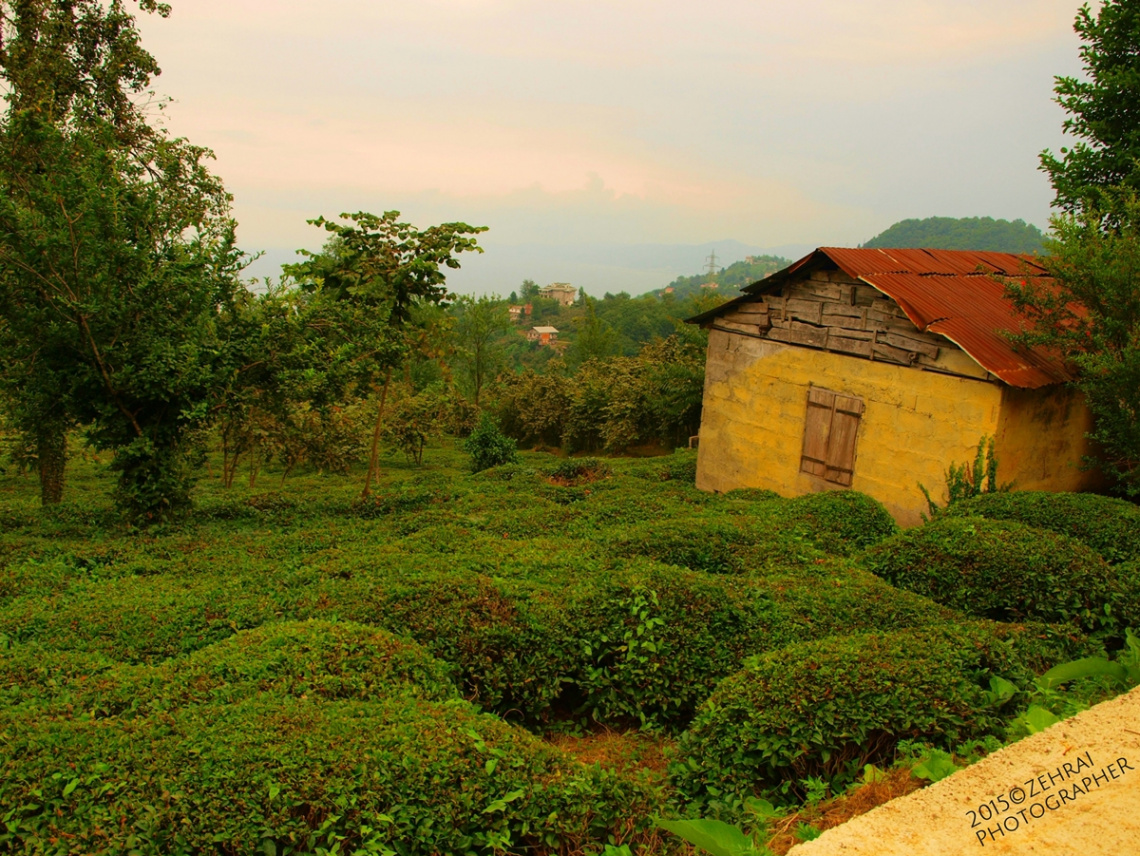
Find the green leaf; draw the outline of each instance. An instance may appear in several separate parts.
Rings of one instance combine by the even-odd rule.
[[[738,828],[718,820],[709,819],[669,820],[656,819],[656,826],[671,832],[714,856],[741,856],[745,854],[762,853],[745,833]]]
[[[1039,706],[1033,705],[1017,720],[1024,724],[1030,734],[1035,734],[1041,731],[1060,721],[1060,718],[1047,709]]]
[[[1041,684],[1046,688],[1051,688],[1069,681],[1087,677],[1102,676],[1109,676],[1123,684],[1127,678],[1127,672],[1124,666],[1099,657],[1091,657],[1060,664],[1046,672],[1040,679]]]
[[[74,778],[63,788],[63,795],[64,797],[68,796],[76,789],[80,782],[79,778]]]
[[[958,768],[950,753],[935,749],[930,751],[929,755],[913,767],[911,772],[918,778],[925,779],[932,783],[939,781],[956,772]]]

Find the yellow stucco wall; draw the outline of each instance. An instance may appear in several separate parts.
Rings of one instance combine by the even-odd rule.
[[[1012,483],[1018,490],[1042,490],[1075,491],[1096,489],[1103,486],[1104,478],[1098,471],[1082,471],[1080,464],[1082,457],[1093,453],[1093,448],[1084,435],[1092,429],[1092,416],[1079,393],[1063,387],[1052,387],[1040,390],[1023,390],[1007,387],[1003,391],[1002,409],[995,441],[995,450],[999,464],[999,481]]]
[[[721,492],[741,487],[769,488],[787,496],[838,488],[825,480],[800,472],[808,388],[813,385],[863,399],[866,408],[859,427],[852,487],[879,499],[903,526],[917,523],[926,507],[919,482],[941,497],[946,463],[971,460],[981,435],[997,435],[1002,413],[1003,386],[995,382],[967,379],[726,333],[713,329],[710,334],[699,448],[697,486]],[[1027,416],[1009,422],[1010,440],[1023,435]]]

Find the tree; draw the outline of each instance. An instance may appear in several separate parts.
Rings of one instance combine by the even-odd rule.
[[[502,336],[512,327],[506,306],[497,297],[483,296],[477,299],[467,296],[461,296],[453,303],[456,316],[455,335],[458,346],[457,355],[466,370],[473,392],[474,403],[478,407],[482,390],[488,379],[492,379],[502,362],[503,355]]]
[[[1102,192],[1111,188],[1126,188],[1140,193],[1140,15],[1140,4],[1135,0],[1106,0],[1094,14],[1087,4],[1079,10],[1074,27],[1084,43],[1080,50],[1085,78],[1056,77],[1056,100],[1070,116],[1064,123],[1065,131],[1081,139],[1070,148],[1062,148],[1060,159],[1047,150],[1040,155],[1041,169],[1048,174],[1056,195],[1054,205],[1067,213],[1079,212],[1090,206],[1106,216],[1112,217],[1113,193],[1104,199]]]
[[[617,349],[617,336],[611,326],[597,316],[597,301],[588,297],[585,304],[585,314],[577,322],[576,337],[571,348],[571,359],[574,364],[581,365],[593,359],[605,358],[615,353]]]
[[[459,268],[458,253],[469,251],[482,252],[473,236],[487,229],[460,223],[447,223],[421,230],[400,221],[397,210],[379,216],[363,212],[340,215],[349,224],[318,218],[309,222],[328,231],[332,238],[322,253],[301,252],[307,260],[285,268],[305,292],[311,294],[323,317],[321,322],[332,348],[329,371],[335,371],[360,398],[371,392],[380,395],[372,436],[369,464],[362,495],[368,497],[377,470],[379,442],[392,372],[405,356],[409,346],[405,328],[419,303],[442,303],[447,296],[443,268]]]
[[[100,136],[113,147],[130,149],[153,136],[136,98],[159,71],[156,60],[141,47],[134,20],[120,0],[108,4],[94,0],[0,0],[0,76],[5,84],[7,107],[0,133],[0,153],[6,189],[13,204],[28,206],[16,177],[33,175],[47,165],[36,128],[75,129],[95,123]],[[37,450],[43,504],[61,501],[66,460],[66,435],[73,422],[68,391],[71,363],[66,344],[67,333],[45,306],[8,294],[1,309],[4,368],[1,379],[7,393],[6,403],[15,424]],[[169,6],[150,0],[138,3],[143,12],[169,15]]]
[[[188,440],[210,417],[209,398],[222,382],[226,348],[218,310],[234,300],[243,257],[235,248],[226,192],[204,166],[208,151],[158,135],[128,149],[121,145],[121,128],[96,120],[71,128],[48,124],[36,110],[7,115],[0,150],[0,280],[5,288],[0,310],[5,320],[4,352],[11,358],[46,367],[16,379],[14,391],[30,418],[49,389],[61,392],[61,416],[85,422],[95,446],[116,451],[112,467],[120,474],[116,496],[119,505],[136,517],[151,519],[174,512],[189,503]]]
[[[118,503],[137,517],[163,516],[188,503],[189,479],[185,465],[190,439],[210,415],[208,398],[223,371],[225,347],[218,312],[236,292],[242,256],[234,247],[228,195],[204,165],[211,153],[150,128],[138,98],[158,69],[153,57],[141,48],[133,18],[119,0],[24,0],[0,5],[0,65],[7,88],[8,107],[0,131],[0,275],[4,357],[36,371],[5,371],[4,381],[23,427],[37,436],[44,500],[57,502],[61,493],[66,430],[75,420],[90,424],[89,436],[98,447],[115,449]],[[142,0],[140,10],[167,14],[168,6]]]
[[[1018,338],[1024,345],[1057,348],[1076,373],[1075,387],[1083,392],[1095,420],[1091,436],[1101,447],[1098,463],[1127,496],[1140,497],[1140,203],[1134,195],[1112,203],[1116,228],[1105,228],[1106,213],[1088,206],[1078,215],[1063,215],[1053,219],[1054,240],[1048,244],[1051,255],[1042,262],[1058,283],[1055,289],[1033,285],[1031,280],[1007,283],[1007,291],[1030,322],[1029,331]]]

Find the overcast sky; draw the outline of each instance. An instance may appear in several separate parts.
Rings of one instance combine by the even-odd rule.
[[[1036,166],[1039,150],[1061,146],[1062,110],[1052,102],[1053,75],[1079,72],[1074,0],[653,0],[175,0],[171,18],[141,20],[144,44],[164,68],[154,88],[174,100],[163,119],[169,129],[217,152],[216,168],[233,194],[241,244],[277,262],[294,247],[318,248],[324,236],[304,220],[345,211],[398,209],[417,226],[456,220],[489,226],[485,253],[452,280],[462,290],[510,290],[523,245],[563,245],[557,257],[573,256],[574,245],[694,244],[731,239],[753,247],[856,245],[907,216],[993,216],[1047,225],[1052,190]]]

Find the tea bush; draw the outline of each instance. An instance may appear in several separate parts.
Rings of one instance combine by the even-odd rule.
[[[827,491],[796,497],[774,507],[778,509],[777,516],[798,533],[809,539],[816,548],[833,555],[850,555],[880,542],[898,533],[898,526],[882,504],[868,495],[855,491]]]
[[[754,658],[740,671],[721,682],[684,735],[669,774],[690,814],[702,807],[729,812],[745,798],[758,795],[784,800],[796,797],[801,779],[820,776],[837,789],[853,780],[866,763],[890,761],[899,739],[919,739],[946,746],[998,730],[1005,718],[987,695],[988,677],[996,675],[1022,682],[1029,677],[1025,662],[1002,637],[1016,631],[982,623],[836,637],[790,646]]]
[[[1078,539],[1090,547],[1111,563],[1140,560],[1140,507],[1129,501],[1092,494],[1040,492],[1027,491],[986,494],[954,504],[945,512],[952,516],[975,516],[998,520],[1009,520],[1052,531]]]
[[[651,792],[599,767],[584,767],[525,733],[458,701],[440,703],[397,697],[374,702],[294,700],[285,705],[269,694],[237,703],[196,705],[149,717],[39,722],[0,717],[6,751],[0,762],[0,801],[7,821],[0,829],[0,851],[9,852],[129,852],[150,854],[247,853],[394,852],[405,854],[533,852],[550,853],[638,840],[657,804]]]
[[[901,534],[867,551],[861,559],[867,568],[890,583],[974,616],[1004,621],[1039,620],[1049,622],[1070,622],[1088,632],[1104,629],[1122,631],[1118,621],[1127,620],[1137,604],[1128,605],[1119,577],[1093,550],[1073,538],[1017,523],[976,518],[945,517]]]
[[[516,442],[502,433],[496,420],[491,415],[484,413],[464,442],[464,449],[470,457],[470,468],[472,472],[477,472],[493,467],[516,463],[518,459]]]
[[[707,519],[659,520],[620,528],[606,538],[606,546],[614,555],[626,557],[645,556],[663,563],[711,573],[736,573],[743,568],[733,548],[748,542],[750,538],[738,525]]]

